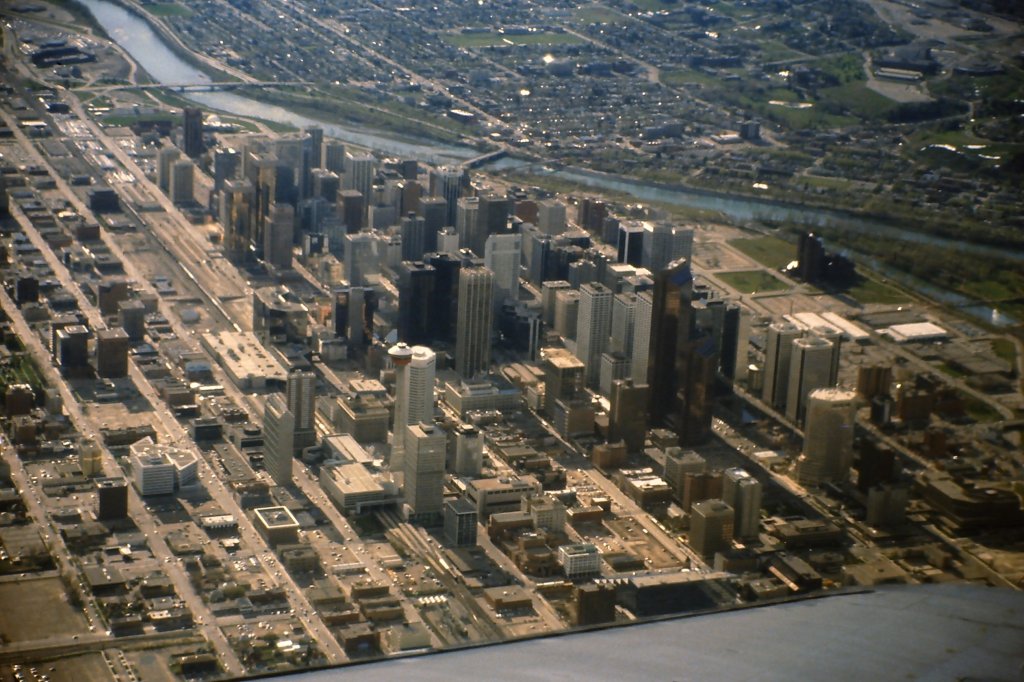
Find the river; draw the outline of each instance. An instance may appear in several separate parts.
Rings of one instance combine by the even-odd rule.
[[[382,151],[388,154],[418,158],[434,163],[453,163],[478,156],[480,152],[468,146],[416,142],[400,139],[394,134],[365,128],[358,129],[339,124],[316,120],[281,107],[229,92],[183,92],[182,96],[206,107],[238,115],[257,118],[298,127],[321,126],[327,135],[358,146]],[[145,20],[117,4],[104,0],[76,0],[87,8],[111,38],[115,41],[158,83],[190,84],[210,83],[211,78],[181,57],[167,46],[163,39]]]
[[[764,199],[723,194],[636,180],[580,168],[569,167],[550,171],[555,176],[599,189],[627,193],[643,201],[654,201],[718,212],[732,220],[742,223],[765,221],[794,223],[814,228],[835,228],[867,235],[894,237],[907,242],[938,246],[986,257],[1006,259],[1024,263],[1024,253],[977,244],[964,243],[938,236],[921,233],[840,211],[807,207]],[[436,163],[458,162],[479,155],[478,151],[469,147],[403,140],[392,133],[320,121],[256,99],[228,92],[184,92],[183,96],[206,107],[234,114],[289,124],[301,128],[315,125],[322,127],[327,135],[359,146]],[[209,83],[210,77],[183,59],[166,45],[162,37],[142,18],[109,0],[76,0],[90,11],[98,23],[155,81],[162,83]],[[1016,324],[1015,320],[995,309],[970,300],[959,294],[928,286],[927,295],[956,307],[990,324],[1005,326]],[[527,164],[513,159],[501,159],[488,168],[499,170]]]

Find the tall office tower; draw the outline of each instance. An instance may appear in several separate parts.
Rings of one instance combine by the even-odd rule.
[[[193,189],[193,178],[194,164],[189,159],[182,159],[175,162],[172,167],[169,188],[169,197],[175,205],[189,204],[194,200]]]
[[[157,185],[167,193],[170,193],[171,187],[171,168],[177,160],[181,158],[181,153],[176,146],[165,146],[161,151],[157,153]]]
[[[691,512],[689,543],[693,550],[705,558],[712,558],[716,552],[723,551],[729,548],[733,539],[734,525],[734,510],[727,504],[720,500],[707,500],[693,504]]]
[[[722,336],[720,366],[721,372],[728,380],[746,380],[749,363],[747,362],[750,330],[750,314],[746,309],[735,303],[731,302],[726,305]]]
[[[438,231],[436,235],[437,251],[441,253],[457,253],[459,250],[459,237],[454,227],[448,226]]]
[[[459,236],[460,248],[472,248],[471,244],[477,229],[477,225],[480,219],[480,199],[476,197],[461,197],[457,202],[454,225]],[[476,255],[480,255],[483,251],[475,251]]]
[[[554,251],[554,239],[535,230],[524,235],[524,254],[527,270],[527,278],[533,284],[538,285],[544,281],[564,279],[564,276],[558,276],[559,264]]]
[[[285,270],[290,268],[292,264],[292,253],[295,225],[295,211],[291,205],[275,203],[272,207],[263,230],[263,257],[265,262],[280,270]]]
[[[400,219],[399,229],[402,239],[402,259],[410,261],[422,259],[426,250],[426,233],[424,220],[413,212]]]
[[[811,392],[807,400],[806,420],[803,451],[797,462],[797,479],[802,484],[812,484],[841,481],[846,475],[852,463],[854,430],[857,405],[857,394],[853,391],[836,388],[822,388]]]
[[[458,306],[455,361],[456,371],[461,375],[468,378],[480,373],[484,373],[489,369],[492,323],[494,275],[488,268],[474,267],[461,268],[458,277]]]
[[[761,483],[742,468],[731,468],[724,471],[722,500],[733,508],[735,516],[734,531],[735,537],[741,539],[749,539],[758,537],[760,523],[760,511],[763,491]]]
[[[339,212],[349,234],[357,233],[361,231],[364,225],[364,219],[366,211],[364,195],[357,190],[343,188],[338,192],[337,201]]]
[[[578,396],[584,390],[584,364],[569,351],[561,348],[547,348],[542,350],[543,359],[542,364],[545,380],[545,395],[544,400],[545,410],[549,416],[554,414],[556,401],[561,400],[568,401]]]
[[[223,243],[225,252],[229,260],[236,263],[244,260],[249,251],[251,231],[250,222],[251,210],[254,199],[254,190],[252,184],[247,180],[227,180],[220,195],[220,206],[219,219],[223,228]]]
[[[588,199],[583,199],[578,203],[577,224],[583,229],[592,233],[602,231],[604,220],[607,215],[607,207],[603,201]]]
[[[392,444],[390,465],[393,471],[402,471],[405,448],[405,427],[413,424],[433,422],[433,397],[436,357],[431,349],[421,346],[409,346],[404,343],[399,343],[389,349],[388,353],[396,369],[396,382],[394,416],[395,422],[392,431]]]
[[[427,196],[420,199],[418,207],[418,213],[423,219],[426,231],[428,235],[427,251],[445,251],[449,250],[438,247],[436,234],[445,227],[450,227],[455,224],[447,222],[448,213],[447,204],[443,198]]]
[[[649,291],[644,291],[636,294],[636,302],[633,329],[633,340],[631,352],[631,375],[635,384],[648,384],[649,361],[651,344],[651,333],[653,310],[653,294]]]
[[[320,168],[312,170],[312,197],[319,198],[333,204],[337,201],[338,193],[341,188],[341,177],[336,173]]]
[[[292,480],[294,449],[295,416],[288,408],[285,398],[279,394],[273,394],[268,399],[265,406],[263,430],[264,442],[264,466],[277,485],[289,485]]]
[[[370,197],[375,173],[376,159],[370,154],[356,155],[346,153],[344,161],[344,167],[343,188],[359,191],[364,199]]]
[[[687,362],[681,362],[682,351],[687,347],[694,332],[692,301],[693,278],[689,261],[681,260],[672,263],[669,268],[656,274],[652,304],[647,383],[650,387],[650,419],[653,426],[664,426],[679,409],[677,393],[686,382]]]
[[[333,207],[324,198],[308,198],[298,202],[296,213],[295,232],[304,237],[314,234],[318,235],[323,234],[323,226],[333,213]]]
[[[114,477],[110,478],[100,478],[96,480],[98,507],[96,517],[98,521],[109,521],[123,519],[128,516],[128,488],[127,481],[121,477]]]
[[[96,374],[102,378],[122,378],[128,375],[128,355],[131,345],[130,339],[125,331],[119,327],[111,329],[97,330],[96,335]]]
[[[600,233],[602,242],[609,245],[617,243],[617,237],[621,221],[613,216],[607,216],[603,219]]]
[[[620,224],[616,242],[617,246],[617,262],[626,263],[638,267],[643,266],[643,249],[645,234],[644,224],[638,221],[628,221]]]
[[[399,184],[401,188],[400,197],[400,212],[405,214],[414,213],[419,216],[423,217],[421,210],[421,201],[426,198],[432,198],[423,196],[424,189],[417,180],[411,179],[407,179]],[[443,221],[439,220],[439,225],[443,225]],[[433,246],[427,249],[433,251]]]
[[[299,369],[293,369],[288,373],[286,388],[287,406],[295,418],[294,435],[294,450],[297,455],[302,449],[314,445],[316,441],[315,416],[316,383],[317,379],[316,374],[311,371]]]
[[[380,274],[380,261],[377,249],[377,241],[374,235],[368,232],[357,232],[359,233],[346,234],[344,238],[345,275],[352,286],[366,286],[368,282],[368,275]]]
[[[436,271],[430,264],[418,261],[402,261],[398,268],[398,289],[399,299],[397,329],[399,339],[412,345],[430,343],[433,339],[433,324],[431,313],[435,298]]]
[[[447,440],[444,430],[430,422],[414,424],[405,427],[406,437],[406,449],[404,465],[403,495],[408,520],[430,525],[439,521],[442,510]]]
[[[572,289],[556,290],[555,297],[554,329],[559,335],[569,339],[575,339],[577,335],[577,325],[579,317],[580,299],[580,292]]]
[[[397,234],[381,234],[378,230],[374,235],[378,240],[378,248],[381,255],[381,263],[383,267],[397,271],[401,262],[401,236]]]
[[[547,199],[537,203],[538,215],[537,226],[543,233],[554,236],[558,235],[565,231],[566,227],[566,207],[564,203],[555,199]]]
[[[476,226],[468,246],[478,255],[484,254],[487,239],[490,235],[507,233],[511,204],[508,198],[489,193],[479,196],[479,212],[477,217]]]
[[[613,352],[619,352],[631,358],[633,347],[634,328],[637,303],[637,295],[632,293],[622,293],[615,296],[612,303],[610,340],[609,350]]]
[[[874,398],[889,395],[892,383],[892,367],[888,365],[875,365],[858,367],[857,386],[857,394],[869,401]]]
[[[446,203],[446,213],[443,225],[448,226],[455,225],[457,204],[468,181],[465,171],[460,168],[442,167],[431,170],[429,179],[430,185],[429,189],[432,196],[444,199]]]
[[[297,190],[297,199],[302,200],[311,197],[313,193],[313,184],[312,171],[317,168],[316,158],[319,154],[319,150],[316,146],[315,138],[311,136],[307,134],[299,139],[297,161],[293,168]],[[321,145],[322,143],[322,130],[321,132]]]
[[[774,322],[768,328],[765,354],[764,381],[762,395],[762,399],[771,406],[780,409],[784,407],[787,396],[791,357],[793,347],[792,343],[795,339],[800,338],[802,333],[799,327],[787,322]]]
[[[813,283],[820,280],[825,270],[825,249],[821,238],[811,233],[800,234],[798,245],[796,276],[806,282]]]
[[[324,147],[323,166],[326,170],[340,174],[344,172],[344,162],[346,153],[344,143],[332,140],[325,143]]]
[[[842,345],[842,335],[837,329],[830,327],[820,326],[812,329],[810,333],[832,343],[832,353],[830,364],[828,386],[834,386],[838,382]]]
[[[479,477],[482,469],[484,438],[480,430],[470,424],[462,423],[455,427],[455,454],[454,471],[458,476]]]
[[[323,151],[324,133],[323,129],[317,126],[309,126],[305,131],[309,141],[308,146],[311,151],[310,165],[314,169],[318,169],[323,167]]]
[[[494,273],[493,303],[495,312],[495,319],[503,302],[508,299],[515,301],[519,299],[519,280],[522,244],[522,237],[518,234],[492,234],[486,239],[484,253],[485,266]]]
[[[692,259],[692,251],[694,232],[692,228],[680,226],[675,226],[665,222],[644,223],[643,252],[642,265],[653,272],[658,272],[667,268],[669,263],[681,258]]]
[[[687,475],[695,475],[704,473],[706,466],[706,461],[697,453],[691,450],[685,451],[676,446],[665,449],[665,462],[663,470],[664,480],[670,485],[674,497],[681,503],[684,497],[684,489]]]
[[[585,283],[598,281],[596,264],[592,261],[588,259],[580,259],[573,262],[568,265],[568,280],[573,287],[577,289]]]
[[[606,352],[601,354],[599,361],[598,390],[602,396],[611,396],[612,386],[614,381],[627,378],[629,374],[629,360],[624,354],[616,352]]]
[[[224,190],[225,185],[229,180],[233,180],[237,177],[241,158],[240,154],[234,149],[218,149],[214,154],[214,192],[220,192]]]
[[[636,384],[630,379],[613,380],[610,398],[608,441],[612,443],[624,440],[628,453],[637,453],[643,450],[647,427],[647,413],[648,387],[644,384]]]
[[[680,445],[689,446],[705,442],[711,436],[712,428],[714,386],[719,358],[716,339],[707,333],[680,345],[678,350],[677,371],[679,371],[679,381],[676,395],[678,403],[674,427],[678,435]]]
[[[555,297],[558,291],[572,288],[568,281],[561,280],[544,281],[541,286],[542,318],[545,327],[553,329],[555,317]]]
[[[194,159],[200,156],[204,152],[203,133],[203,115],[201,109],[190,107],[186,107],[183,111],[183,133],[184,151],[187,156]]]
[[[456,329],[458,318],[459,302],[460,270],[463,264],[457,252],[426,253],[423,260],[434,268],[434,298],[431,304],[430,317],[433,339],[446,343],[453,343],[456,338]]]
[[[831,373],[833,350],[833,343],[817,336],[810,336],[793,340],[792,347],[786,404],[786,417],[796,423],[803,422],[806,398],[812,390],[831,386]]]

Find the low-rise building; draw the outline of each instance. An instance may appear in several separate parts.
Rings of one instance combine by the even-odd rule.
[[[596,575],[600,573],[600,554],[596,546],[589,544],[574,544],[572,545],[565,545],[558,548],[558,560],[566,577],[573,579]]]

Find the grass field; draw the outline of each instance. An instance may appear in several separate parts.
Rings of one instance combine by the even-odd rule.
[[[601,5],[588,5],[577,9],[574,14],[578,20],[584,23],[617,23],[627,21],[622,15]]]
[[[1016,345],[1011,340],[1002,338],[992,341],[993,352],[1001,359],[1009,363],[1014,367],[1016,360]]]
[[[720,83],[720,79],[712,75],[697,70],[687,69],[680,69],[660,72],[660,81],[665,84],[671,86],[680,86],[695,83],[710,86],[716,85]]]
[[[449,33],[444,36],[445,41],[459,47],[489,47],[507,45],[536,45],[559,44],[579,44],[582,40],[573,34],[539,31],[533,33],[514,35],[507,35],[495,33]]]
[[[680,3],[675,0],[629,0],[632,4],[643,10],[655,11],[665,9],[670,9],[678,7]]]
[[[767,237],[745,238],[732,240],[727,243],[746,255],[770,269],[777,270],[784,267],[796,258],[796,246],[777,238]]]
[[[66,602],[64,586],[59,578],[53,577],[25,581],[0,583],[0,604],[4,604],[4,608],[0,609],[0,629],[7,641],[16,642],[34,640],[86,632],[86,623],[83,615]]]
[[[998,421],[1002,418],[1000,413],[986,403],[977,399],[972,396],[962,393],[961,395],[964,401],[965,409],[968,416],[976,422],[983,423]]]
[[[716,275],[721,279],[741,293],[750,294],[759,292],[783,290],[789,287],[785,283],[764,270],[747,271],[723,273]]]
[[[191,16],[192,11],[186,7],[180,4],[171,2],[159,3],[144,5],[143,6],[148,12],[156,16]]]
[[[833,105],[862,119],[877,120],[885,118],[898,104],[894,101],[870,89],[860,82],[849,82],[843,85],[820,90],[818,94],[820,103]]]
[[[861,277],[859,282],[848,289],[845,293],[862,304],[890,304],[903,303],[909,300],[907,296],[896,288],[872,279]]]

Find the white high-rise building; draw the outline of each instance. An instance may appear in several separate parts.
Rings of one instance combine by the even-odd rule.
[[[404,466],[404,496],[408,517],[424,521],[436,519],[442,512],[447,437],[443,429],[431,423],[419,423],[405,427],[406,448]]]
[[[463,267],[459,273],[457,312],[455,362],[457,372],[463,376],[469,378],[488,369],[490,364],[491,333],[493,321],[494,275],[488,268],[474,267]]]
[[[631,292],[616,294],[613,300],[612,309],[611,334],[609,348],[610,352],[618,352],[630,357],[633,350],[633,342],[637,295]]]
[[[278,485],[287,485],[291,483],[294,452],[295,428],[295,417],[289,410],[285,398],[279,394],[274,394],[266,401],[263,426],[264,448],[264,467]]]
[[[692,252],[694,232],[692,228],[680,226],[673,226],[667,222],[643,223],[643,254],[642,265],[653,272],[659,272],[668,268],[670,263],[681,258],[692,259]]]
[[[610,289],[598,283],[585,283],[580,288],[580,302],[577,326],[577,341],[576,356],[585,364],[585,379],[587,385],[595,385],[599,379],[601,355],[606,349],[611,328],[611,312],[613,293]]]
[[[483,455],[483,435],[476,427],[470,424],[459,424],[455,430],[456,439],[455,448],[455,473],[461,476],[477,477],[481,474]]]
[[[270,213],[266,218],[263,236],[263,258],[265,262],[280,269],[289,269],[292,264],[292,254],[295,225],[295,210],[290,204],[274,202]]]
[[[520,234],[492,234],[486,238],[484,258],[486,267],[494,273],[494,283],[493,292],[494,308],[497,313],[501,305],[506,299],[518,300],[520,267],[522,246],[522,238]]]
[[[177,147],[170,147],[161,148],[157,155],[157,183],[160,189],[166,193],[170,194],[170,187],[173,164],[181,158],[181,152]]]
[[[801,484],[811,484],[840,481],[847,473],[852,463],[854,430],[857,405],[857,395],[855,391],[833,388],[823,388],[812,391],[807,399],[806,420],[803,451],[797,463],[797,478]]]
[[[764,380],[762,397],[765,402],[778,409],[784,408],[788,392],[788,382],[793,341],[801,336],[802,332],[799,327],[787,322],[775,322],[768,327],[765,355]]]
[[[457,253],[459,249],[459,238],[458,234],[453,226],[446,226],[437,232],[437,253]]]
[[[792,343],[792,348],[786,405],[786,415],[791,421],[798,422],[803,421],[806,398],[812,390],[830,386],[833,349],[832,343],[818,336],[811,336],[795,339]]]
[[[406,447],[406,426],[422,423],[433,424],[433,408],[436,356],[432,350],[423,346],[410,347],[402,342],[392,347],[388,353],[396,368],[396,389],[390,467],[393,472],[403,470]]]
[[[316,374],[311,371],[298,369],[294,369],[288,373],[286,388],[287,406],[294,416],[295,420],[294,431],[294,448],[297,454],[302,449],[315,444],[316,439],[315,420],[315,404]]]
[[[375,173],[376,160],[371,154],[355,155],[347,152],[344,161],[344,172],[342,184],[343,189],[354,189],[360,192],[369,205],[373,180]]]
[[[343,237],[345,256],[345,275],[352,286],[366,286],[368,282],[367,276],[380,273],[380,258],[378,248],[378,241],[374,234],[366,231],[352,234],[347,234]]]
[[[455,225],[456,208],[462,193],[464,172],[461,168],[444,167],[430,171],[430,190],[432,195],[444,198],[446,203],[444,226],[451,226]]]
[[[537,227],[545,234],[554,236],[560,234],[566,230],[566,205],[555,199],[548,199],[538,202],[538,223]]]
[[[479,220],[480,206],[480,201],[478,197],[461,197],[457,202],[455,217],[455,228],[458,235],[460,248],[466,248],[470,247]]]
[[[633,333],[633,340],[631,364],[631,373],[634,383],[641,384],[648,384],[648,371],[653,305],[653,295],[649,290],[637,294]]]
[[[723,480],[722,500],[734,510],[734,536],[743,539],[756,538],[759,532],[760,512],[763,491],[761,483],[746,471],[740,468],[731,468],[724,471]]]

